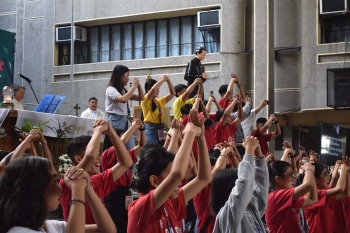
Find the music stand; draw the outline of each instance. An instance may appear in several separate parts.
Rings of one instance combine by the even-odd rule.
[[[63,102],[66,97],[64,96],[47,94],[47,95],[44,96],[35,110],[35,112],[39,112],[50,113],[55,114],[58,109]]]

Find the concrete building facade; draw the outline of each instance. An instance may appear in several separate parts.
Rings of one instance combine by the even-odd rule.
[[[207,96],[212,89],[218,99],[218,87],[229,82],[231,73],[237,73],[248,94],[254,97],[255,107],[264,99],[269,99],[271,104],[260,114],[266,117],[275,112],[287,112],[281,120],[287,126],[316,125],[318,120],[324,120],[322,116],[333,123],[344,125],[348,124],[350,116],[349,110],[335,112],[327,107],[327,69],[349,67],[348,42],[324,43],[321,31],[323,27],[319,9],[319,0],[233,0],[192,0],[188,1],[120,0],[101,0],[97,2],[89,0],[74,0],[74,24],[86,28],[97,26],[129,23],[189,16],[195,17],[199,10],[221,9],[221,25],[219,35],[219,48],[214,53],[209,53],[203,63],[208,74],[208,79],[204,86]],[[70,65],[59,65],[60,46],[55,41],[55,29],[60,26],[70,25],[71,17],[71,0],[2,0],[0,11],[0,28],[16,32],[16,73],[20,72],[33,79],[33,86],[39,98],[46,94],[58,94],[67,96],[66,100],[59,110],[60,114],[70,114],[70,84],[69,79]],[[87,107],[87,100],[92,96],[99,98],[99,107],[104,110],[104,93],[113,68],[117,64],[125,65],[131,69],[131,77],[139,76],[143,85],[145,76],[150,74],[156,79],[162,74],[168,74],[174,85],[185,82],[183,78],[187,62],[195,55],[191,54],[164,57],[95,62],[74,65],[74,103],[78,103],[83,109]],[[31,91],[27,90],[25,101],[26,109],[34,110],[35,100]],[[167,87],[161,87],[161,95],[167,93]],[[286,140],[291,137],[291,131],[285,131]],[[304,118],[303,113],[318,116]],[[15,83],[21,84],[22,80],[16,76]],[[300,111],[295,114],[289,112]]]

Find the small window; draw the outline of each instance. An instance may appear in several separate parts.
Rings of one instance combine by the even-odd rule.
[[[341,15],[329,17],[325,17],[321,19],[322,25],[322,43],[332,43],[345,42],[350,40],[350,14],[344,14],[346,15]]]

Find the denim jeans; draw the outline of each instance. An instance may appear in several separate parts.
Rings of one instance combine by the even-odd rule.
[[[108,113],[108,120],[114,129],[115,128],[120,128],[124,130],[126,132],[128,129],[128,116],[126,115],[120,115]],[[135,147],[135,143],[134,136],[132,135],[129,140],[126,144],[126,148],[129,150]]]
[[[159,142],[158,134],[158,130],[162,129],[163,131],[164,129],[164,125],[162,124],[158,124],[146,123],[145,126],[146,144],[158,144]]]

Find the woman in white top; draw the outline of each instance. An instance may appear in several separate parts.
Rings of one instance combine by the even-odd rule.
[[[105,208],[89,184],[89,175],[84,171],[75,167],[70,167],[65,176],[65,182],[72,192],[72,199],[69,204],[70,206],[70,214],[67,222],[52,220],[46,220],[47,213],[56,209],[60,203],[61,189],[58,183],[60,178],[48,159],[40,157],[30,157],[15,158],[6,168],[0,180],[0,233],[23,233],[34,232],[65,233],[102,232],[115,233],[116,229],[113,222]],[[85,225],[85,197],[89,204],[95,217],[96,225]]]
[[[144,97],[144,94],[138,78],[134,78],[132,85],[128,92],[125,87],[129,81],[129,68],[125,66],[121,65],[116,65],[113,70],[112,75],[110,79],[109,84],[106,90],[106,99],[105,104],[107,117],[113,128],[120,128],[124,130],[125,133],[128,130],[129,122],[128,120],[130,115],[129,103],[128,102],[129,100],[142,101]],[[127,149],[131,149],[135,147],[135,143],[133,138],[130,138],[126,145]],[[133,94],[137,88],[138,90],[138,94]]]
[[[12,102],[14,105],[14,109],[20,110],[24,110],[23,105],[22,106],[21,102],[23,99],[25,95],[25,88],[23,86],[19,86],[17,84],[14,89],[14,95],[12,101]]]

